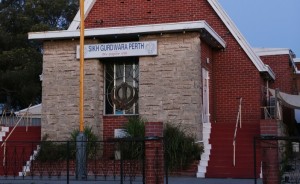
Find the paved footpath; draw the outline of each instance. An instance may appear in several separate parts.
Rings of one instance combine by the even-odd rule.
[[[206,179],[190,177],[169,177],[169,179],[168,184],[254,184],[254,179]],[[59,180],[61,181],[55,180],[0,180],[0,184],[67,184],[67,180]],[[68,183],[71,184],[120,184],[120,181],[76,181],[72,180]],[[260,178],[258,181],[257,179],[257,184],[262,184],[262,180]],[[138,184],[142,182],[140,182],[131,182],[134,184]],[[129,181],[125,181],[124,184],[130,183]]]
[[[197,178],[175,177],[170,177],[168,183],[171,184],[254,184],[254,179],[223,179],[201,178]],[[258,181],[257,179],[257,184],[262,184],[262,182],[260,178]]]

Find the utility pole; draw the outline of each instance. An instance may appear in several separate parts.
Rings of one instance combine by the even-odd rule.
[[[80,132],[79,134],[76,138],[76,179],[83,180],[81,179],[86,179],[87,175],[87,171],[86,152],[86,137],[83,132],[84,132],[84,0],[80,0],[80,90],[79,117],[80,124],[79,128]]]
[[[80,0],[80,132],[83,132],[84,128],[84,90],[84,0]]]

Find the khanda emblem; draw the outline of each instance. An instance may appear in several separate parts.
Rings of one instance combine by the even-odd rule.
[[[129,109],[137,102],[138,98],[138,89],[133,87],[129,85],[125,82],[124,82],[119,85],[113,88],[111,92],[111,98],[113,103],[116,107],[118,109],[123,110],[127,110]]]

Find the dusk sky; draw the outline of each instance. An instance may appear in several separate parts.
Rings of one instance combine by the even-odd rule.
[[[235,23],[238,28],[253,48],[254,47],[277,48],[288,48],[292,50],[297,56],[297,58],[300,58],[300,0],[218,0],[227,13]]]

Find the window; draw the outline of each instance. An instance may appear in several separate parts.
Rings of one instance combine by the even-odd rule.
[[[139,75],[139,68],[137,58],[118,58],[120,59],[108,60],[105,63],[105,114],[114,114],[118,115],[133,114],[138,114],[138,97]]]

